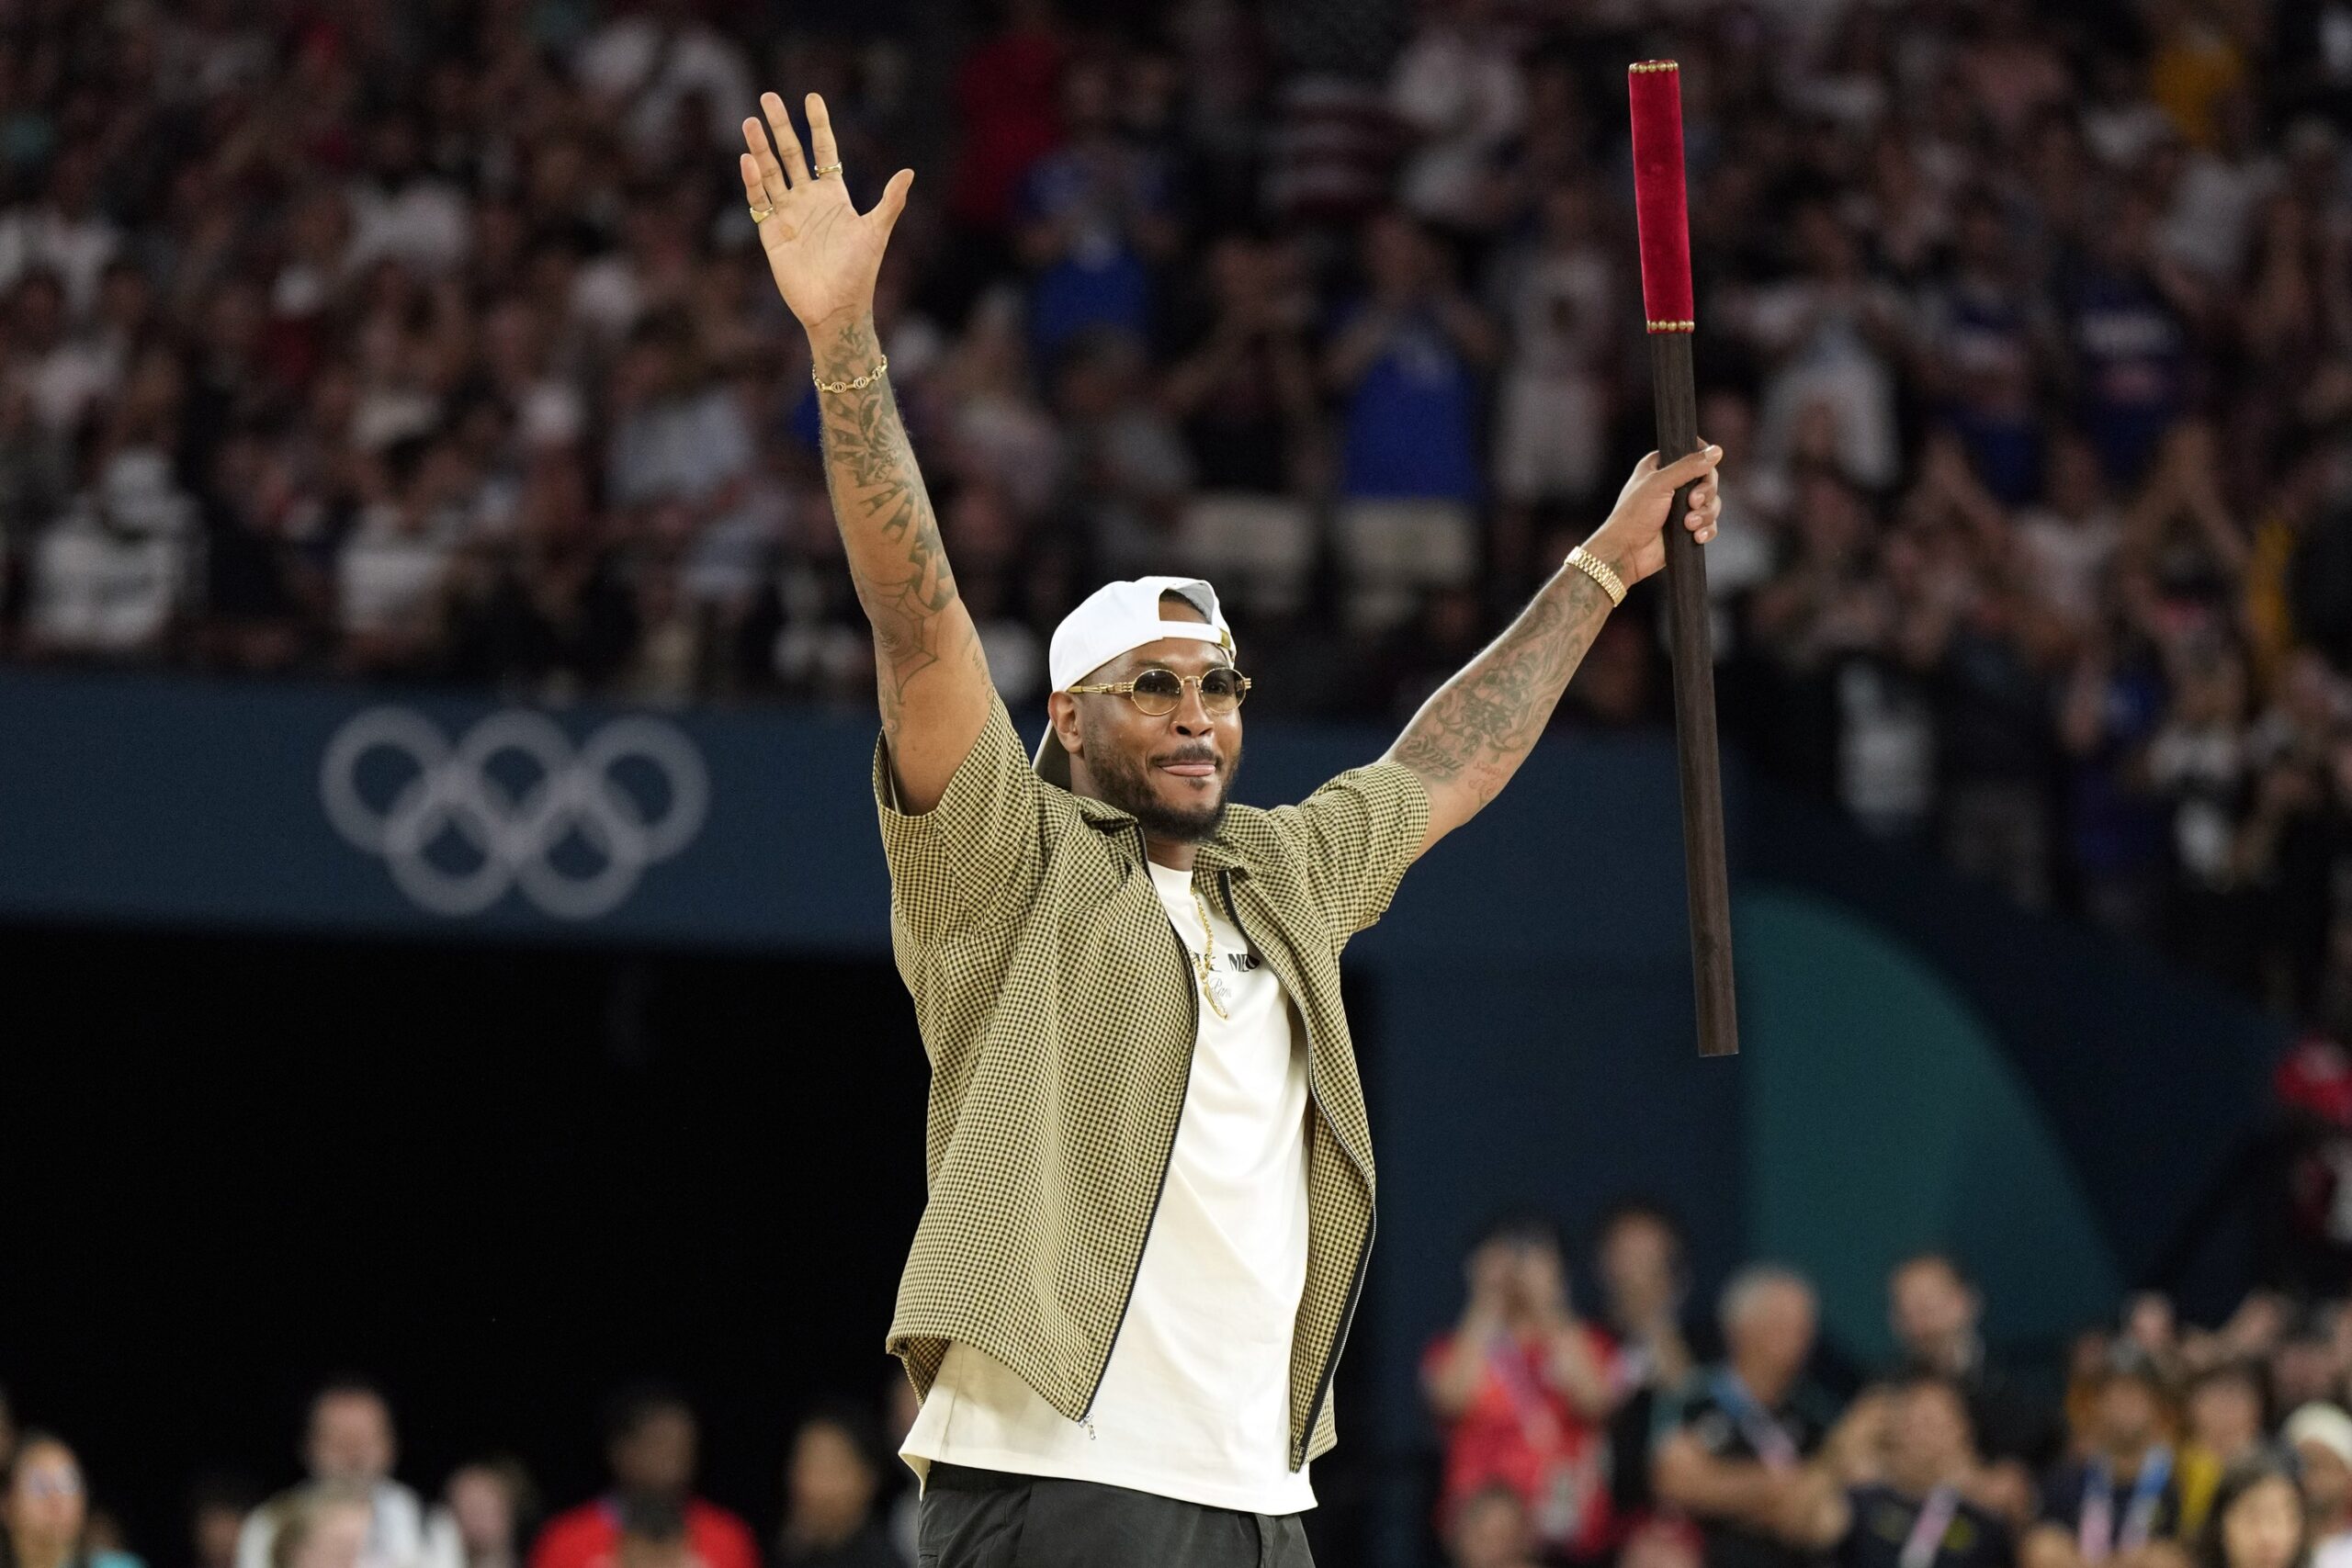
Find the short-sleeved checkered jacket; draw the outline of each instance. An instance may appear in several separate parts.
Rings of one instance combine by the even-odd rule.
[[[873,777],[891,879],[893,945],[932,1066],[926,1139],[927,1201],[902,1278],[887,1344],[926,1394],[952,1340],[966,1340],[1007,1364],[1065,1416],[1083,1420],[1112,1355],[1171,1156],[1196,1037],[1194,977],[1146,868],[1141,830],[1132,817],[1038,778],[1001,701],[935,808],[917,816],[896,811],[886,751],[877,746]],[[1301,805],[1269,810],[1235,807],[1196,853],[1194,887],[1227,913],[1297,1006],[1309,1039],[1308,1263],[1292,1344],[1289,1455],[1295,1470],[1336,1441],[1329,1389],[1373,1245],[1374,1174],[1364,1101],[1340,995],[1339,956],[1349,937],[1378,919],[1425,835],[1430,804],[1420,779],[1400,764],[1382,763],[1341,773]]]

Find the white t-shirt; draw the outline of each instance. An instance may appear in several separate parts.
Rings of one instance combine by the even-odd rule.
[[[1306,1043],[1292,1005],[1270,968],[1250,968],[1247,942],[1219,909],[1209,911],[1216,954],[1211,982],[1227,1017],[1220,1019],[1205,999],[1172,1159],[1129,1305],[1087,1422],[1069,1421],[994,1357],[959,1340],[952,1345],[899,1453],[921,1478],[933,1460],[1018,1473],[1089,1480],[1224,1508],[1281,1516],[1315,1506],[1306,1467],[1288,1469],[1290,1362],[1295,1318],[1305,1282],[1309,1233],[1305,1166]],[[1189,874],[1151,864],[1151,876],[1188,954],[1197,960],[1204,936]]]
[[[1525,77],[1499,34],[1441,24],[1425,29],[1408,44],[1394,66],[1388,96],[1390,108],[1417,136],[1400,178],[1403,205],[1425,220],[1475,223],[1484,216],[1479,207],[1484,165],[1522,128],[1526,115]]]
[[[396,1481],[385,1479],[371,1483],[372,1514],[368,1540],[357,1560],[358,1568],[460,1568],[465,1557],[453,1516],[443,1506],[427,1507],[414,1491]],[[278,1529],[288,1511],[285,1506],[296,1494],[288,1494],[249,1514],[241,1529],[236,1550],[236,1568],[268,1568]]]
[[[383,257],[395,258],[429,276],[440,276],[463,262],[470,245],[471,208],[464,193],[451,182],[428,176],[413,179],[395,190],[372,181],[355,182],[345,192],[352,226],[341,265],[346,275],[355,274]]]
[[[453,558],[455,543],[446,528],[429,525],[417,533],[403,529],[389,503],[371,507],[343,547],[337,561],[338,619],[343,630],[362,634],[394,631],[415,624],[432,610]]]
[[[132,653],[156,646],[168,629],[173,614],[182,604],[193,560],[180,538],[167,535],[130,535],[101,526],[93,513],[79,509],[40,534],[32,552],[28,627],[44,645],[54,649],[107,654]]]

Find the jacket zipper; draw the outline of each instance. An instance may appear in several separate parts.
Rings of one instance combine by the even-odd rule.
[[[1189,1079],[1197,1050],[1199,1029],[1199,997],[1194,986],[1186,987],[1194,1025],[1187,1049],[1184,1085],[1179,1095],[1178,1114],[1170,1131],[1147,1227],[1102,1367],[1078,1419],[1092,1441],[1097,1435],[1089,1418],[1105,1377],[1129,1308],[1164,1193],[1181,1127],[1183,1107],[1189,1093]],[[1136,824],[1135,833],[1143,869],[1149,877],[1148,848],[1141,826]],[[1168,931],[1179,949],[1180,965],[1189,969],[1191,956],[1170,923]]]
[[[1293,1471],[1300,1468],[1337,1370],[1360,1298],[1364,1271],[1376,1230],[1376,1203],[1368,1214],[1366,1234],[1354,1265],[1341,1321],[1317,1379],[1317,1386],[1294,1453]],[[1345,1142],[1325,1111],[1316,1085],[1314,1040],[1306,1008],[1302,1004],[1296,1008],[1307,1047],[1306,1087],[1317,1114],[1370,1191],[1372,1184],[1361,1159]],[[1240,915],[1232,888],[1232,873],[1226,869],[1219,873],[1220,888],[1229,917],[1243,935],[1252,957],[1271,964],[1272,959],[1261,953]],[[1277,972],[1295,998],[1299,992],[1292,978]]]

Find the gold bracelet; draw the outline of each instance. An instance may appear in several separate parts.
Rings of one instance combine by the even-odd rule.
[[[887,354],[877,354],[877,362],[874,369],[863,375],[843,381],[828,382],[819,378],[813,361],[811,368],[812,382],[820,392],[834,393],[861,389],[881,378],[888,367]]]
[[[1579,545],[1572,549],[1566,557],[1566,562],[1583,571],[1607,593],[1613,606],[1622,604],[1626,593],[1626,586],[1613,569]]]

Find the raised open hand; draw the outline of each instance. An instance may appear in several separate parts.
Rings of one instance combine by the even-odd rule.
[[[738,157],[745,191],[775,281],[794,315],[813,333],[824,325],[853,322],[870,310],[882,255],[914,178],[910,168],[894,174],[874,208],[862,215],[855,210],[841,176],[839,153],[822,97],[812,93],[804,100],[815,164],[808,162],[781,96],[770,91],[760,98],[766,123],[747,117],[742,129],[749,151]]]

